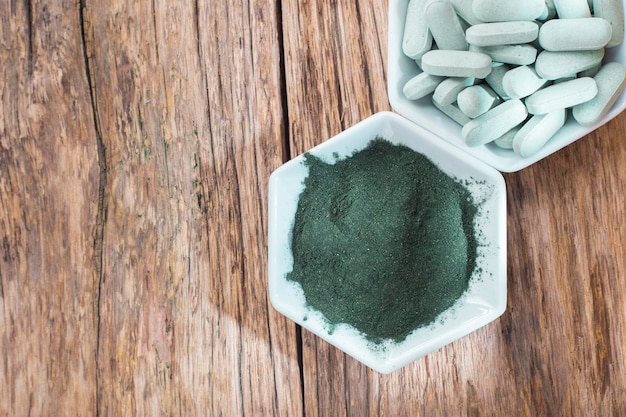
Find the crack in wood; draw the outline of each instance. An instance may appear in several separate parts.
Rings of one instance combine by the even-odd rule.
[[[27,31],[28,35],[27,46],[27,57],[28,63],[27,65],[29,78],[32,78],[33,72],[33,33],[35,26],[33,20],[33,8],[32,1],[27,1],[27,5],[25,9],[27,16]]]
[[[96,341],[95,352],[96,376],[95,381],[96,403],[96,416],[100,415],[99,384],[99,370],[98,372],[99,359],[101,324],[101,319],[100,315],[102,283],[104,278],[103,269],[103,245],[105,225],[107,214],[106,189],[107,181],[107,174],[106,151],[102,138],[101,130],[98,119],[98,113],[95,95],[95,86],[92,75],[90,65],[90,61],[87,50],[87,35],[86,31],[84,11],[86,7],[85,0],[79,0],[79,17],[81,40],[85,71],[90,97],[92,116],[97,149],[99,172],[98,197],[95,233],[93,246],[94,250],[94,257],[93,261],[96,275],[98,278],[96,300],[95,299],[96,319]]]

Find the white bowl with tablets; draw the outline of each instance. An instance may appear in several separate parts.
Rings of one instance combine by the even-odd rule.
[[[522,2],[515,0],[389,0],[389,19],[388,92],[391,106],[396,112],[500,171],[513,172],[525,168],[579,139],[614,118],[626,108],[626,43],[624,39],[624,0],[529,0]]]

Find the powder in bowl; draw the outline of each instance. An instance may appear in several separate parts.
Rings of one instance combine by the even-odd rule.
[[[378,343],[388,340],[402,342],[414,329],[433,323],[441,313],[450,308],[467,289],[476,264],[477,244],[474,229],[474,217],[478,209],[467,189],[442,171],[425,156],[403,145],[395,145],[381,138],[371,140],[368,146],[346,158],[330,164],[310,154],[305,154],[305,162],[309,170],[297,207],[291,237],[293,268],[286,279],[300,283],[308,305],[321,312],[331,325],[346,323],[356,328],[371,342]]]

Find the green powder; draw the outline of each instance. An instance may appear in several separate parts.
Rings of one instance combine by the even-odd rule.
[[[427,158],[405,146],[395,145],[378,137],[364,149],[345,159],[329,164],[310,154],[305,154],[305,162],[309,170],[304,190],[300,195],[291,238],[294,266],[287,279],[301,283],[308,305],[320,311],[331,325],[346,323],[361,331],[371,342],[380,343],[386,340],[401,341],[414,329],[432,323],[439,314],[451,307],[467,288],[476,263],[476,242],[473,223],[477,210],[467,189],[440,170]]]

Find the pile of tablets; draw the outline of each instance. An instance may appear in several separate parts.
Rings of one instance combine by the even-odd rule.
[[[604,117],[626,86],[626,68],[618,62],[603,63],[605,49],[621,44],[624,37],[624,14],[622,0],[444,0],[411,0],[408,5],[402,47],[404,53],[424,71],[404,84],[403,92],[408,99],[415,100],[430,95],[435,106],[462,126],[463,137],[467,146],[477,146],[492,142],[501,147],[511,149],[521,156],[533,156],[565,123],[569,110],[577,122],[584,126],[592,126]]]

